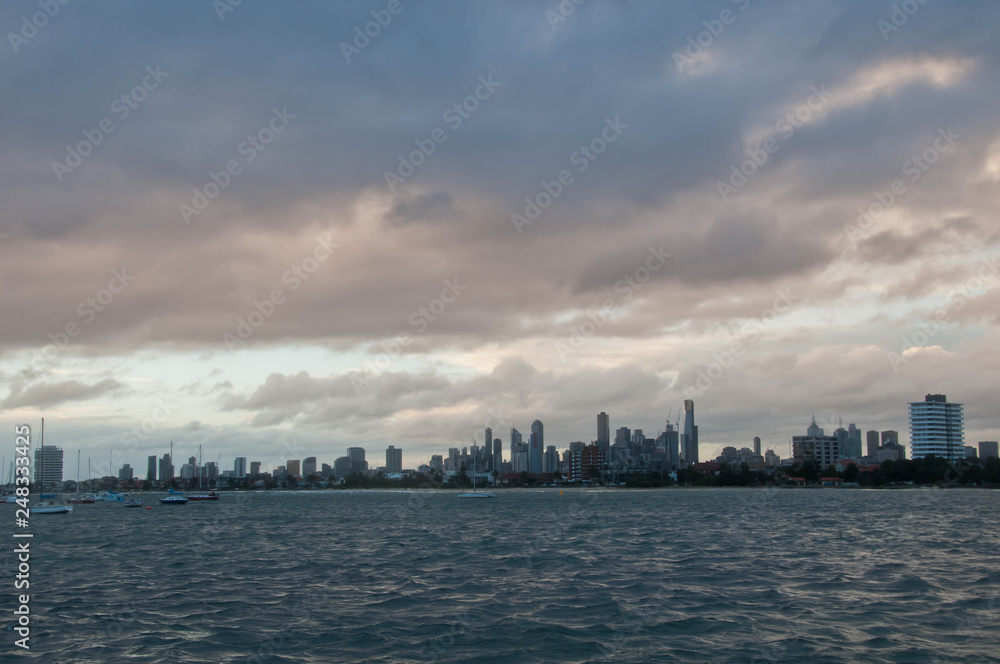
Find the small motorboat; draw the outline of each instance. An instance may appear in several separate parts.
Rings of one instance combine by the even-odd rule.
[[[38,502],[35,506],[30,508],[30,514],[61,514],[70,513],[73,511],[73,507],[66,505],[59,505],[52,502],[43,500]]]
[[[130,498],[124,501],[123,506],[127,508],[132,507],[142,507],[143,503],[141,499],[135,498]]]
[[[67,500],[68,503],[79,504],[91,504],[96,502],[96,498],[92,495],[82,496],[78,495],[73,498]]]
[[[188,498],[178,494],[174,494],[160,499],[160,503],[166,505],[183,505],[188,503]]]
[[[211,491],[207,494],[199,494],[187,496],[188,499],[192,501],[216,501],[220,499],[219,495],[215,491]]]

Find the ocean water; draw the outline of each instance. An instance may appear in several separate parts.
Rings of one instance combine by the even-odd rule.
[[[218,502],[164,508],[148,495],[152,510],[125,509],[115,504],[79,505],[71,516],[32,516],[32,650],[14,653],[11,626],[13,555],[3,557],[4,640],[2,662],[130,663],[505,662],[1000,662],[1000,492],[965,490],[786,490],[716,489],[500,491],[496,500],[459,500],[454,492],[313,492],[228,495]],[[0,517],[13,532],[13,507],[0,505]]]

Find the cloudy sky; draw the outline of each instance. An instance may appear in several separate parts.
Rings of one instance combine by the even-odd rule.
[[[965,404],[967,443],[1000,437],[997,417],[1000,208],[1000,5],[990,1],[903,3],[910,15],[884,1],[785,0],[520,2],[268,2],[71,3],[44,17],[36,1],[16,0],[0,6],[0,282],[0,418],[5,428],[46,417],[46,442],[66,449],[66,477],[74,477],[76,450],[106,467],[109,451],[144,472],[147,454],[197,454],[230,468],[238,454],[273,465],[312,454],[327,463],[359,444],[380,464],[386,444],[402,446],[407,467],[482,437],[487,421],[507,447],[509,427],[544,421],[547,445],[596,438],[596,413],[607,410],[612,424],[656,432],[693,397],[705,457],[758,435],[782,454],[810,419],[906,432],[907,403],[937,391]]]

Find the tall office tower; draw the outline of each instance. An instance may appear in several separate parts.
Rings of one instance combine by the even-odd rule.
[[[516,459],[517,454],[523,441],[522,434],[517,429],[512,427],[510,433],[510,458],[512,462]]]
[[[169,454],[164,454],[159,463],[159,482],[170,482],[174,476],[174,469],[171,458]]]
[[[457,448],[449,448],[446,463],[445,470],[454,471],[459,471],[461,462],[461,451]]]
[[[951,460],[965,459],[963,403],[948,403],[945,395],[937,394],[927,394],[924,402],[909,402],[909,423],[911,443],[911,457],[915,459],[933,455]]]
[[[881,432],[881,441],[882,445],[889,443],[900,443],[898,432],[894,430],[886,430]],[[944,396],[942,395],[932,395],[935,396]]]
[[[681,440],[683,449],[682,450],[683,462],[690,465],[698,462],[698,428],[694,423],[694,407],[693,400],[684,400],[684,407],[685,414],[683,435]]]
[[[979,459],[984,460],[991,457],[996,458],[1000,458],[1000,453],[998,453],[998,441],[983,441],[978,443],[979,453]]]
[[[839,459],[844,457],[847,445],[848,431],[841,426],[840,426],[835,430],[834,434],[838,442],[836,455]]]
[[[344,456],[336,459],[334,463],[334,476],[338,478],[342,478],[351,474],[351,461],[349,456]]]
[[[197,462],[197,458],[193,456],[190,456],[187,463],[193,467],[197,467],[198,463]]]
[[[552,445],[548,445],[545,452],[544,471],[546,473],[555,473],[559,468],[559,458],[556,447]]]
[[[755,455],[760,456],[761,454],[761,441],[760,437],[753,437],[753,450]]]
[[[234,462],[234,471],[233,476],[236,478],[246,478],[246,457],[237,457]]]
[[[150,482],[155,482],[157,477],[157,457],[154,455],[148,457],[147,462],[147,475],[146,479]]]
[[[444,473],[444,461],[442,455],[432,455],[430,461],[429,465],[431,469],[436,471],[440,473]]]
[[[491,427],[486,427],[485,430],[484,441],[484,445],[487,451],[487,453],[491,453],[492,444],[493,440],[493,433]]]
[[[597,415],[597,444],[605,450],[610,444],[610,424],[608,414],[602,411]]]
[[[664,432],[668,470],[675,470],[679,468],[680,462],[680,444],[679,446],[680,437],[679,433],[675,428],[673,423],[667,422],[665,431]]]
[[[303,460],[302,467],[302,473],[303,477],[308,478],[317,473],[317,461],[316,457],[308,457]]]
[[[403,467],[402,458],[402,449],[398,449],[391,445],[386,450],[386,471],[392,473],[397,473],[402,472]]]
[[[133,470],[129,464],[124,464],[119,471],[118,476],[119,481],[132,481],[134,474]]]
[[[261,474],[261,461],[251,461],[250,466],[251,470],[250,471],[250,475],[255,477]]]
[[[875,458],[877,453],[877,449],[879,446],[879,432],[875,430],[870,430],[866,432],[866,456],[873,458]]]
[[[350,473],[365,473],[368,469],[368,463],[366,459],[366,453],[364,448],[360,447],[352,447],[347,449],[347,455],[350,460]]]
[[[615,438],[614,445],[617,447],[627,447],[631,437],[631,433],[628,427],[621,427],[615,431]]]
[[[641,445],[644,443],[645,439],[642,429],[635,429],[631,434],[631,442]]]
[[[534,473],[540,473],[543,469],[543,458],[545,446],[543,423],[539,420],[534,420],[531,426],[531,433],[529,453],[529,472]]]
[[[811,424],[808,428],[806,436],[793,436],[793,458],[798,461],[814,461],[820,465],[822,470],[833,464],[839,459],[839,450],[840,446],[837,436],[826,436],[823,429],[819,427],[813,417]]]
[[[848,433],[844,445],[841,450],[841,456],[850,459],[859,459],[863,456],[861,432],[859,428],[852,422],[847,429]]]
[[[502,442],[500,438],[495,438],[493,441],[493,470],[497,472],[502,472],[502,466],[503,462],[502,457]]]
[[[289,476],[296,477],[301,475],[301,460],[288,460],[286,463],[286,470]]]

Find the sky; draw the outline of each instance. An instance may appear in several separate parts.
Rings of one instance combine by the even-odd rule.
[[[596,439],[596,414],[653,436],[693,398],[704,459],[758,437],[783,456],[814,415],[825,428],[897,429],[907,444],[907,403],[937,392],[965,405],[967,444],[1000,438],[997,418],[1000,203],[1000,5],[994,2],[798,0],[467,2],[452,1],[69,3],[41,15],[44,3],[17,0],[0,8],[0,361],[0,418],[13,456],[13,425],[46,421],[46,442],[65,449],[65,478],[75,475],[77,453],[98,472],[127,461],[143,476],[148,455],[197,456],[229,469],[239,455],[270,468],[307,455],[330,464],[352,446],[366,446],[371,464],[382,465],[387,444],[402,448],[406,468],[482,439],[488,424],[508,449],[509,429],[544,421],[546,446]]]

